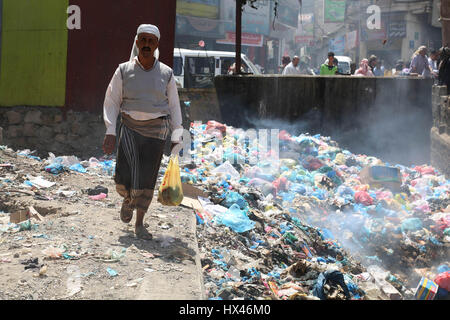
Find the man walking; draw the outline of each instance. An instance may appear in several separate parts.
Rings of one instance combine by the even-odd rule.
[[[301,74],[300,70],[298,66],[300,60],[298,56],[294,56],[292,60],[284,69],[282,74],[285,75],[297,75]]]
[[[172,148],[180,142],[183,130],[181,113],[177,89],[172,69],[158,60],[160,33],[158,28],[153,25],[147,24],[139,26],[131,54],[130,61],[120,64],[116,70],[107,90],[104,105],[104,120],[107,129],[103,145],[103,149],[106,154],[111,154],[115,148],[117,115],[121,113],[116,169],[114,178],[117,192],[124,198],[120,214],[121,220],[125,223],[129,223],[133,216],[133,212],[136,208],[135,234],[139,238],[150,240],[152,236],[143,225],[144,217],[152,200],[165,144],[170,129],[172,129]]]

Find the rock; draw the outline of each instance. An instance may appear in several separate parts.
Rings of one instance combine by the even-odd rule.
[[[89,129],[88,129],[89,127],[87,123],[80,122],[76,122],[71,125],[71,133],[75,135],[81,135],[86,134],[86,131],[87,133]]]
[[[25,123],[23,130],[23,135],[26,137],[32,137],[36,136],[37,132],[35,125],[32,123]]]
[[[51,128],[44,126],[38,130],[37,136],[41,139],[46,140],[50,140],[52,138],[53,134],[53,130]]]
[[[67,133],[69,129],[69,125],[68,122],[62,122],[60,123],[54,127],[55,134],[56,133]]]
[[[7,129],[7,134],[8,138],[15,138],[21,136],[22,130],[23,132],[23,128],[22,126],[18,126],[12,125],[14,126],[9,126],[8,131]]]
[[[41,115],[42,125],[49,126],[50,126],[54,125],[53,116],[53,115],[49,113],[45,113]]]
[[[56,135],[54,140],[61,143],[65,143],[67,140],[67,139],[66,135],[62,134],[58,134]]]
[[[21,114],[18,112],[13,111],[9,111],[7,112],[6,113],[6,117],[8,118],[8,122],[10,125],[13,124],[18,124],[22,122],[22,114]]]
[[[42,124],[42,120],[41,118],[42,112],[37,110],[33,110],[26,113],[24,121],[26,123]]]
[[[59,123],[63,121],[63,116],[60,114],[56,114],[54,117],[54,121],[55,123]]]

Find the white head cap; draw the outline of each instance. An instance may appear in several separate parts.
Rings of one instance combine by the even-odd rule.
[[[137,35],[141,34],[142,33],[147,33],[155,35],[158,39],[159,42],[160,38],[160,32],[157,26],[149,24],[142,24],[138,27],[137,31]]]

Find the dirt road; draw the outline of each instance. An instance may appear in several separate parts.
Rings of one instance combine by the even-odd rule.
[[[0,299],[156,299],[204,299],[203,283],[195,230],[195,215],[191,209],[180,207],[173,208],[160,205],[155,198],[145,219],[147,225],[154,238],[150,242],[135,238],[133,224],[125,224],[120,221],[119,214],[121,203],[110,176],[85,174],[72,171],[54,175],[43,171],[44,164],[36,160],[20,156],[7,150],[0,150],[0,163],[14,165],[0,168],[0,226],[7,227],[10,218],[9,214],[33,207],[43,216],[44,221],[31,220],[31,230],[9,230],[0,234]],[[27,179],[27,175],[38,176],[56,184],[50,188],[30,190],[24,187],[23,182]],[[92,200],[82,191],[98,185],[108,188],[108,198],[100,200]],[[48,258],[48,251],[56,247],[56,258]],[[8,192],[12,190],[31,193]]]

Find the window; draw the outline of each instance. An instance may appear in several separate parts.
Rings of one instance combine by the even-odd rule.
[[[213,80],[215,73],[215,61],[214,57],[186,57],[185,75],[185,79],[188,82],[186,87],[195,88],[206,88],[213,87]]]
[[[175,77],[176,76],[180,76],[182,75],[183,63],[182,58],[180,57],[174,57],[173,69]]]

